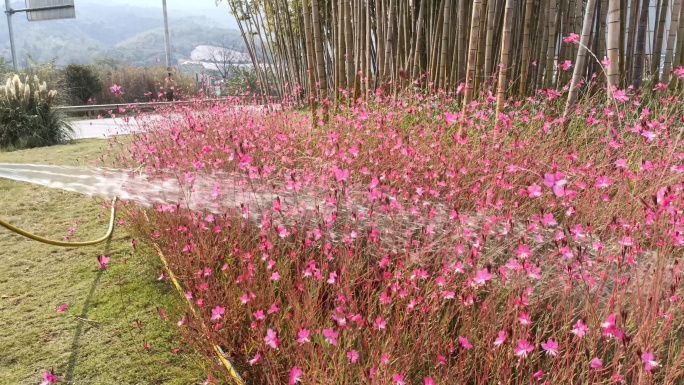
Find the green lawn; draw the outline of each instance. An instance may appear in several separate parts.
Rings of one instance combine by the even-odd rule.
[[[156,280],[161,268],[154,255],[148,252],[134,251],[130,244],[130,238],[117,227],[109,249],[110,267],[105,271],[98,269],[97,256],[106,252],[106,244],[77,249],[52,247],[23,238],[0,227],[0,384],[37,384],[42,380],[41,373],[52,368],[61,379],[76,384],[200,384],[204,377],[195,355],[185,349],[173,327],[178,317],[172,316],[163,322],[156,308],[173,309],[179,300],[169,286]],[[0,218],[37,234],[54,239],[63,239],[74,220],[80,220],[73,240],[86,240],[100,237],[106,231],[109,214],[99,199],[0,178]],[[102,140],[88,140],[60,146],[12,152],[0,152],[0,163],[13,162],[76,165],[90,165],[106,142]],[[62,313],[55,312],[61,303],[68,303],[68,310]],[[141,328],[136,327],[135,320],[140,320]],[[171,351],[175,348],[181,349],[176,355]]]

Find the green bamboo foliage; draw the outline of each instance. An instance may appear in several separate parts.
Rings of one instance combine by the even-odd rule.
[[[341,95],[331,90],[347,89],[353,97],[364,96],[379,88],[394,94],[404,89],[431,92],[441,88],[464,105],[491,92],[496,94],[497,101],[504,100],[512,93],[519,97],[531,96],[538,88],[552,88],[568,94],[571,107],[581,91],[594,92],[602,82],[623,89],[630,85],[638,87],[645,81],[671,83],[673,72],[684,64],[684,6],[680,0],[459,0],[226,0],[243,36],[260,84],[278,98],[287,96],[304,103],[311,96],[319,100],[331,99],[334,103]],[[572,34],[581,35],[581,45],[563,41]],[[648,26],[649,12],[656,12],[656,22]],[[599,61],[609,58],[611,63],[604,71]],[[661,75],[660,52],[666,54]]]

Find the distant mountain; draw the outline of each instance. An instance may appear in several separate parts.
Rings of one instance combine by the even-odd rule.
[[[29,23],[24,14],[15,14],[13,20],[19,63],[25,63],[27,53],[35,60],[42,62],[58,57],[58,64],[73,63],[90,63],[94,58],[109,57],[119,62],[140,65],[154,64],[159,59],[164,60],[163,18],[160,9],[109,3],[105,5],[83,1],[76,1],[77,19],[34,22]],[[232,24],[227,8],[221,7],[212,15],[174,10],[169,10],[169,18],[172,52],[172,59],[175,64],[184,59],[189,59],[193,50],[199,45],[216,45],[229,47],[236,50],[244,51],[244,43],[238,31],[224,27]],[[0,20],[0,57],[11,58],[6,20],[3,16]],[[23,2],[13,1],[12,6],[16,8],[24,8]],[[226,23],[221,23],[221,12],[226,19]]]

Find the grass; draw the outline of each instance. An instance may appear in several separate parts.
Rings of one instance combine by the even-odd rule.
[[[169,287],[155,280],[162,269],[152,254],[134,250],[127,235],[117,225],[109,250],[105,244],[75,249],[54,247],[27,240],[0,227],[0,353],[0,384],[35,384],[40,381],[42,372],[52,368],[63,381],[78,384],[196,384],[203,375],[192,352],[184,349],[173,327],[174,316],[163,322],[157,309],[174,309],[177,298]],[[97,239],[106,229],[109,214],[102,207],[101,201],[81,195],[8,180],[0,179],[0,218],[27,230],[54,239],[63,239],[74,220],[79,220],[73,240]],[[33,163],[74,165],[93,164],[90,160],[100,155],[104,140],[88,140],[46,148],[0,153],[0,162]],[[110,255],[110,268],[101,271],[96,261],[98,254]],[[61,303],[68,303],[68,310],[62,313],[55,312]],[[136,320],[140,321],[141,328],[136,327]],[[181,349],[177,354],[171,351],[176,348]]]

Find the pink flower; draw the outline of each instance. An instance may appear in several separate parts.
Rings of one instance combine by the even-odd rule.
[[[559,64],[559,66],[562,70],[566,71],[570,69],[572,66],[572,62],[569,60],[565,60],[563,63]]]
[[[273,272],[270,277],[269,279],[272,281],[278,281],[280,278],[280,274],[277,272]]]
[[[536,183],[529,186],[528,185],[527,192],[529,197],[532,198],[540,197],[542,195],[542,191],[540,185],[539,187]]]
[[[570,332],[574,334],[580,338],[582,338],[588,331],[588,327],[584,324],[583,323],[581,319],[579,319],[574,326],[574,328]]]
[[[601,360],[597,357],[595,357],[591,360],[590,365],[590,367],[593,369],[597,370],[601,370],[603,369],[603,365]]]
[[[514,252],[520,259],[526,259],[531,256],[532,256],[532,253],[528,245],[522,243],[521,242]]]
[[[324,341],[334,346],[338,345],[337,344],[337,340],[339,333],[335,331],[331,328],[327,329],[323,329],[323,335],[325,339]]]
[[[474,277],[474,282],[478,285],[483,285],[489,280],[493,277],[492,276],[489,272],[487,268],[477,271],[477,273],[475,279]]]
[[[459,336],[458,338],[459,340],[460,345],[465,349],[470,349],[474,347],[471,345],[466,337]]]
[[[252,366],[260,361],[260,353],[257,352],[253,359],[250,359],[248,362],[250,366]]]
[[[115,84],[110,87],[110,92],[114,93],[116,97],[120,97],[122,95],[121,88],[121,87]]]
[[[302,381],[300,377],[304,373],[296,366],[295,366],[291,369],[290,374],[289,381],[289,385],[293,385],[297,383]]]
[[[380,362],[383,364],[388,364],[389,362],[389,355],[384,353],[381,355]]]
[[[534,350],[534,346],[529,343],[526,339],[520,339],[517,346],[514,350],[515,354],[520,357],[525,358],[526,358],[529,353],[530,353]]]
[[[245,154],[241,154],[239,158],[238,165],[239,168],[243,169],[249,166],[253,159],[249,155]]]
[[[612,183],[612,182],[608,177],[604,176],[599,176],[596,181],[594,186],[598,188],[605,188],[609,187]]]
[[[684,67],[681,66],[674,70],[674,74],[680,78],[680,79],[684,79]]]
[[[213,310],[212,308],[212,313],[211,320],[220,320],[225,311],[225,309],[224,307],[216,306]]]
[[[98,258],[98,263],[101,269],[107,269],[108,267],[107,263],[109,262],[109,257],[108,257],[104,255],[100,255]]]
[[[423,380],[423,385],[436,385],[436,382],[430,377],[425,377]]]
[[[448,125],[452,125],[458,121],[458,115],[453,113],[447,112],[445,112],[444,115],[445,120]]]
[[[264,313],[263,310],[259,309],[253,313],[253,316],[258,320],[263,320],[266,318]]]
[[[494,344],[495,346],[499,346],[503,344],[505,341],[505,334],[504,330],[500,330],[498,333],[498,335],[494,342]]]
[[[277,336],[276,332],[269,328],[268,330],[267,328],[267,334],[264,340],[268,346],[269,346],[274,349],[277,349],[280,342],[280,341]]]
[[[359,355],[357,351],[355,350],[351,350],[346,353],[347,358],[349,359],[352,364],[357,362]]]
[[[43,375],[43,380],[40,385],[46,385],[56,383],[62,381],[53,373],[55,372],[51,370],[50,372],[44,372]]]
[[[619,244],[626,247],[632,246],[633,244],[631,237],[627,236],[622,236],[618,242]]]
[[[611,63],[610,59],[608,58],[604,58],[601,62],[603,66],[603,67],[607,68],[610,67]]]
[[[67,310],[68,306],[66,303],[62,303],[57,309],[56,312],[59,313],[63,312]]]
[[[301,344],[308,342],[310,342],[309,338],[310,334],[310,331],[307,329],[301,329],[298,333],[298,335],[297,342]]]
[[[337,168],[335,170],[334,168],[335,177],[337,182],[347,181],[349,177],[349,172],[348,170],[344,170]]]
[[[526,312],[521,312],[520,316],[518,317],[518,321],[523,325],[530,325],[532,322],[530,317],[528,313]]]
[[[541,344],[542,348],[545,350],[547,355],[556,356],[558,353],[558,342],[554,341],[554,340],[549,338],[546,342]]]
[[[375,323],[374,327],[379,330],[381,330],[386,329],[387,323],[384,321],[383,321],[382,317],[377,317],[375,321]]]
[[[564,177],[563,173],[557,172],[552,174],[548,173],[544,174],[544,186],[551,187],[555,195],[559,197],[565,195],[565,190],[564,186],[567,184],[567,180]]]
[[[406,384],[403,378],[403,375],[397,373],[393,375],[392,379],[395,385],[406,385]]]
[[[579,44],[580,36],[574,33],[570,33],[570,35],[564,38],[564,42],[566,43]]]
[[[615,90],[613,93],[613,98],[618,101],[622,102],[626,102],[629,101],[629,98],[624,90]]]
[[[655,368],[659,366],[659,362],[655,361],[654,356],[652,352],[646,352],[642,353],[641,358],[645,365],[645,370],[650,371],[654,370]]]

